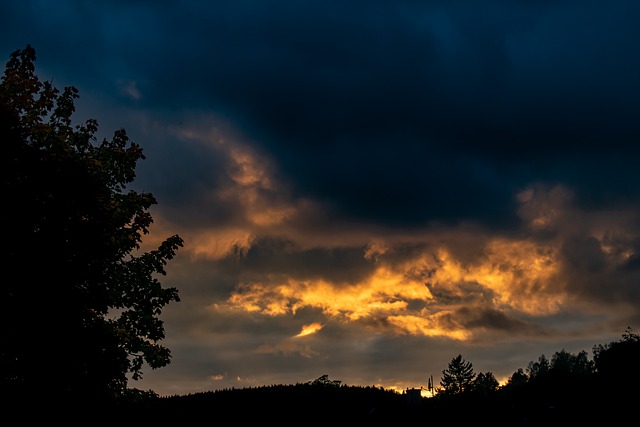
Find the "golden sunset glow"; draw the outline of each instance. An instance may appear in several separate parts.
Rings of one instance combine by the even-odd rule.
[[[462,324],[455,321],[457,307],[470,304],[491,305],[534,315],[554,313],[562,306],[563,296],[549,287],[558,267],[554,248],[539,246],[531,242],[494,240],[487,243],[484,256],[476,263],[465,266],[442,247],[434,254],[425,254],[395,265],[385,263],[383,246],[369,247],[364,256],[369,260],[375,255],[380,265],[367,280],[352,284],[337,284],[321,280],[301,281],[292,278],[276,283],[245,283],[240,285],[227,301],[230,306],[247,311],[273,316],[291,314],[304,307],[318,308],[329,318],[350,322],[362,320],[384,320],[383,324],[397,333],[430,336],[444,336],[457,340],[468,340],[474,332],[464,329]],[[311,333],[304,329],[299,336]]]
[[[497,240],[492,240],[485,249],[485,256],[482,262],[464,267],[444,250],[438,251],[438,259],[441,264],[431,279],[435,288],[442,289],[461,298],[484,300],[498,306],[506,306],[530,314],[548,314],[557,311],[562,303],[562,296],[550,285],[558,268],[554,247],[542,247],[530,242]],[[475,283],[479,285],[475,296],[468,294],[468,290],[459,286],[463,283]],[[485,294],[486,289],[492,293]]]
[[[465,340],[472,334],[462,329],[452,329],[450,325],[443,324],[440,320],[443,317],[452,314],[452,312],[442,311],[431,314],[426,312],[421,315],[405,315],[389,316],[387,319],[396,329],[398,333],[406,333],[415,335],[434,336],[445,336],[452,339],[459,340]]]

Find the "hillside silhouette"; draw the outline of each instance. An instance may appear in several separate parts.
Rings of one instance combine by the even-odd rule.
[[[474,379],[487,377],[487,373],[473,374],[467,387],[449,391],[442,386],[434,388],[434,397],[418,397],[420,390],[407,390],[400,392],[379,387],[347,385],[338,380],[330,380],[326,374],[311,382],[286,385],[282,384],[238,389],[229,389],[163,397],[151,393],[136,402],[128,401],[118,408],[130,417],[168,422],[185,422],[211,418],[222,418],[240,422],[276,421],[282,425],[297,425],[310,422],[337,423],[388,424],[400,422],[411,422],[442,425],[542,426],[603,425],[634,420],[633,409],[640,395],[637,388],[640,378],[640,337],[628,328],[621,340],[593,347],[593,359],[589,359],[585,350],[573,355],[561,349],[548,359],[543,355],[526,367],[517,369],[506,384],[490,388],[474,386]],[[443,374],[456,376],[456,362],[460,362],[460,355],[453,359]],[[472,364],[462,359],[463,363],[472,370]]]

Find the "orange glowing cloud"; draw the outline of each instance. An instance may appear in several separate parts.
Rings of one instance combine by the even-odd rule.
[[[387,321],[395,327],[398,333],[405,333],[414,335],[433,336],[446,336],[452,339],[459,340],[466,340],[471,336],[470,332],[459,328],[452,328],[448,325],[444,325],[440,322],[440,318],[451,313],[449,312],[439,312],[432,314],[426,312],[421,315],[403,315],[389,316]]]
[[[289,277],[286,282],[275,285],[259,283],[243,284],[238,287],[238,291],[231,295],[227,302],[232,306],[248,311],[269,315],[281,315],[295,312],[305,306],[320,308],[328,316],[347,319],[351,321],[405,310],[409,299],[417,299],[426,300],[430,298],[430,293],[423,283],[406,277],[401,273],[380,266],[366,282],[348,286],[337,286],[323,280],[301,282]]]
[[[191,233],[188,238],[189,250],[194,257],[202,257],[214,260],[222,259],[227,256],[230,252],[235,251],[242,253],[250,249],[253,239],[252,234],[243,229],[235,228],[237,229],[214,230],[210,231],[202,230],[196,233]]]
[[[471,338],[472,331],[464,329],[463,322],[455,321],[456,312],[461,307],[478,304],[511,311],[517,311],[532,315],[547,315],[560,309],[564,302],[564,294],[552,286],[558,268],[557,249],[550,246],[542,246],[530,241],[514,241],[494,239],[485,246],[483,255],[473,264],[464,264],[457,260],[444,247],[429,253],[425,252],[403,262],[385,263],[383,258],[386,251],[393,250],[382,245],[371,246],[364,252],[367,258],[378,257],[372,273],[362,282],[347,285],[331,283],[325,280],[297,280],[293,277],[286,277],[275,283],[242,283],[226,302],[230,307],[269,316],[281,316],[291,314],[304,307],[320,309],[325,316],[345,322],[360,321],[398,333],[431,336],[445,336],[459,341]],[[305,326],[297,336],[304,336],[318,331],[322,324],[315,323]]]
[[[280,195],[283,189],[271,178],[271,167],[267,160],[253,152],[246,146],[236,143],[228,147],[228,154],[230,161],[228,172],[232,185],[219,191],[222,199],[235,199],[243,207],[245,216],[251,225],[259,227],[266,227],[279,224],[296,215],[297,210],[286,198],[282,199]]]
[[[553,287],[555,276],[559,268],[557,257],[557,247],[543,246],[527,241],[511,241],[496,239],[488,243],[485,249],[485,256],[480,263],[464,266],[444,250],[439,250],[437,257],[440,265],[431,278],[432,290],[436,289],[450,296],[468,300],[472,296],[461,284],[476,283],[478,292],[485,292],[490,298],[484,301],[497,306],[508,307],[533,315],[542,315],[558,312],[564,301],[563,293]]]
[[[300,332],[294,337],[301,337],[313,334],[319,331],[325,326],[320,323],[316,322],[313,323],[304,325],[303,326]]]

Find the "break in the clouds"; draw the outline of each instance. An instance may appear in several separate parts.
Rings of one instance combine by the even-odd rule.
[[[4,57],[30,43],[37,51],[37,73],[57,85],[75,85],[80,91],[76,120],[96,118],[105,136],[122,126],[145,151],[134,186],[157,196],[154,229],[147,242],[151,247],[169,234],[180,233],[186,245],[168,268],[167,282],[179,288],[182,301],[163,312],[173,360],[169,367],[147,373],[142,384],[167,394],[234,386],[303,382],[326,374],[350,384],[374,384],[399,388],[425,385],[427,372],[437,375],[460,352],[480,371],[490,370],[502,379],[542,354],[564,349],[578,351],[617,338],[626,326],[639,327],[640,227],[637,162],[640,155],[640,50],[640,4],[627,1],[498,1],[349,2],[341,1],[130,2],[26,1],[0,5],[0,51]]]

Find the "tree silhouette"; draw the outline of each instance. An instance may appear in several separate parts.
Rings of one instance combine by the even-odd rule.
[[[587,353],[583,350],[576,354],[572,354],[563,349],[553,354],[550,365],[550,372],[556,375],[562,375],[567,376],[571,375],[576,376],[585,376],[594,372],[594,363],[588,359]]]
[[[474,392],[486,395],[496,391],[499,387],[499,383],[492,372],[481,373],[482,372],[477,374],[477,375],[471,384],[471,388]]]
[[[607,389],[626,390],[630,384],[637,385],[640,381],[640,335],[634,333],[629,326],[623,334],[621,340],[609,343],[605,345],[601,344],[593,347],[594,361],[597,374],[602,386]]]
[[[527,367],[528,378],[532,380],[546,376],[550,372],[551,366],[549,359],[543,354],[539,356],[539,357],[537,362],[530,361]]]
[[[518,368],[509,378],[507,382],[506,387],[511,388],[515,388],[520,387],[527,384],[529,379],[527,375],[522,368]]]
[[[307,383],[308,384],[312,386],[321,387],[339,387],[342,381],[338,380],[330,380],[328,374],[325,374],[314,380]]]
[[[143,238],[153,220],[148,210],[156,201],[152,194],[125,190],[134,179],[137,161],[144,158],[141,147],[130,141],[124,129],[116,130],[111,140],[96,141],[97,122],[92,119],[74,127],[71,120],[78,89],[69,86],[60,91],[49,82],[41,82],[35,73],[35,50],[28,46],[12,53],[0,83],[0,133],[4,141],[2,161],[2,193],[5,199],[1,217],[5,228],[1,258],[4,277],[1,288],[0,309],[3,333],[0,349],[0,385],[3,395],[15,400],[40,395],[62,402],[103,402],[127,394],[128,379],[139,380],[144,362],[154,369],[170,363],[170,350],[159,344],[164,337],[164,324],[158,317],[164,305],[180,299],[176,287],[163,288],[157,277],[165,274],[164,267],[183,243],[178,234],[168,238],[155,250],[144,252],[139,249]]]
[[[464,360],[461,353],[450,361],[446,369],[442,371],[443,375],[440,382],[441,388],[441,392],[446,395],[463,393],[465,391],[471,388],[473,382],[476,376],[471,363]]]

